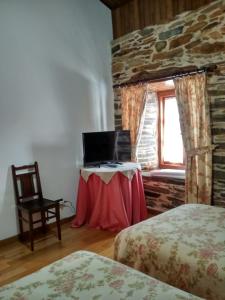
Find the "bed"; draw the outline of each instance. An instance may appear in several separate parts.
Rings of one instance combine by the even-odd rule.
[[[79,300],[96,300],[105,299],[110,300],[114,299],[149,300],[196,300],[201,298],[199,298],[160,282],[159,281],[118,263],[90,252],[82,251],[78,251],[40,270],[13,283],[0,288],[0,300],[50,300],[54,299],[59,300]]]
[[[195,204],[186,204],[125,229],[116,236],[114,247],[114,259],[171,285],[199,296],[205,298],[212,300],[225,300],[225,210],[224,208]]]

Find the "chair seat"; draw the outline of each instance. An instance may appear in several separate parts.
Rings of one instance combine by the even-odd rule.
[[[55,207],[60,200],[57,200],[55,201],[43,198],[42,199],[38,199],[32,200],[22,203],[17,206],[21,209],[23,209],[31,212],[40,211],[44,211],[51,208]]]

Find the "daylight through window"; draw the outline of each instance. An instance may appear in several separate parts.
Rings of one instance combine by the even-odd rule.
[[[180,126],[179,115],[178,109],[177,102],[174,91],[166,91],[158,93],[159,105],[159,154],[159,158],[160,166],[163,167],[169,166],[170,167],[178,167],[184,165],[184,157],[183,144]]]
[[[175,90],[173,80],[157,82],[148,84],[148,92],[145,101],[145,107],[140,128],[140,138],[137,149],[137,161],[141,164],[143,169],[170,168],[184,168],[184,151],[180,125],[179,114],[177,102],[175,95]]]

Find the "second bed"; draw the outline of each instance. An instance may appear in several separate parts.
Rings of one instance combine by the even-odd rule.
[[[220,300],[225,300],[225,209],[223,208],[196,204],[186,204],[123,230],[116,236],[114,257],[116,260],[158,279],[171,285],[207,299]]]

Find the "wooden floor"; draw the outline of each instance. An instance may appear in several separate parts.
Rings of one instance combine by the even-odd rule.
[[[14,239],[0,246],[0,286],[15,280],[31,273],[77,250],[87,250],[112,258],[113,254],[113,243],[116,233],[111,233],[111,232],[92,229],[86,227],[78,228],[70,228],[70,222],[62,224],[62,240],[60,243],[57,239],[56,234],[53,229],[45,235],[43,235],[35,239],[35,249],[32,253],[27,246]]]

